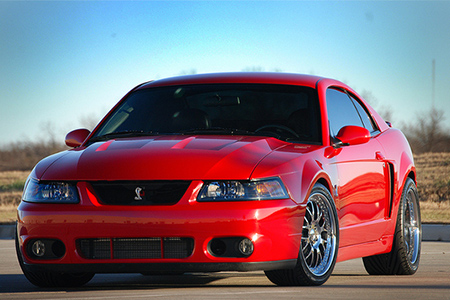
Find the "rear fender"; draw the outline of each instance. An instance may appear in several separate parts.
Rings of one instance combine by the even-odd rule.
[[[400,159],[400,164],[394,167],[395,174],[394,195],[392,210],[390,217],[391,223],[390,221],[386,231],[386,235],[393,235],[395,230],[398,212],[400,202],[405,184],[408,177],[412,178],[417,186],[416,177],[416,169],[414,165],[413,158],[412,156],[405,152],[403,152]]]

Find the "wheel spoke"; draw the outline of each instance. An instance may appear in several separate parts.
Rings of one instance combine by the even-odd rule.
[[[311,260],[314,253],[311,248],[310,250],[306,252],[309,254],[305,255],[305,259],[307,260],[311,258]]]
[[[335,224],[336,221],[331,206],[323,194],[317,193],[310,196],[306,209],[302,230],[303,232],[301,240],[302,244],[302,254],[305,262],[309,270],[316,276],[320,276],[328,271],[334,259],[336,248],[335,250],[336,237],[335,233],[336,229]]]
[[[312,220],[313,212],[310,210],[314,208],[311,207],[311,209],[309,206],[306,208],[305,221],[307,221],[309,224],[311,220]],[[307,217],[308,215],[310,218],[309,220]]]
[[[314,265],[314,267],[317,267],[320,263],[322,260],[322,255],[319,249],[316,249],[316,259]]]

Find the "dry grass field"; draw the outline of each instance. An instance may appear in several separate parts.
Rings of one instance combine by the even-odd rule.
[[[5,223],[13,221],[16,219],[16,213],[15,211],[21,199],[22,191],[25,181],[29,173],[28,171],[6,171],[4,172],[0,172],[0,223]]]
[[[427,153],[415,156],[417,172],[418,187],[421,201],[422,222],[426,223],[450,223],[450,153]],[[24,183],[29,173],[26,171],[6,171],[0,173],[0,223],[4,223],[13,222],[16,218],[16,208],[20,201],[21,196]]]
[[[450,223],[450,153],[446,152],[447,153],[426,153],[415,156],[415,161],[417,172],[417,178],[419,194],[421,202],[421,207],[422,221],[428,223]]]

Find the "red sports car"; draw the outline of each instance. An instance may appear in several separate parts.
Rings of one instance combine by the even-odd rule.
[[[85,284],[97,273],[178,274],[188,272],[243,271],[264,270],[268,278],[277,285],[321,285],[330,277],[336,262],[361,257],[369,274],[414,274],[418,268],[421,248],[421,223],[413,157],[407,141],[402,133],[385,122],[354,90],[339,81],[313,76],[276,73],[227,73],[186,76],[153,81],[136,86],[113,108],[92,132],[82,129],[69,132],[65,143],[73,149],[47,157],[38,163],[27,180],[18,213],[16,241],[18,260],[27,279],[37,286],[79,286]]]

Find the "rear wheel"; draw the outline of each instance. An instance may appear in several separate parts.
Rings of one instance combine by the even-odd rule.
[[[367,272],[372,275],[412,275],[417,271],[419,264],[421,248],[422,233],[421,226],[421,220],[418,194],[416,186],[413,180],[408,178],[405,184],[400,202],[397,218],[397,222],[394,237],[392,249],[389,253],[372,256],[363,258],[364,265]]]
[[[85,284],[91,280],[95,274],[93,273],[68,273],[46,272],[32,272],[28,271],[24,265],[22,254],[20,250],[17,231],[15,235],[15,240],[16,252],[20,267],[26,278],[34,285],[41,287],[76,287],[81,286]]]
[[[303,286],[320,285],[326,282],[333,271],[337,256],[339,235],[338,221],[335,206],[331,195],[327,189],[321,184],[316,184],[312,190],[308,200],[303,223],[300,253],[299,254],[296,267],[293,269],[266,271],[265,273],[269,280],[278,285],[287,286]]]

